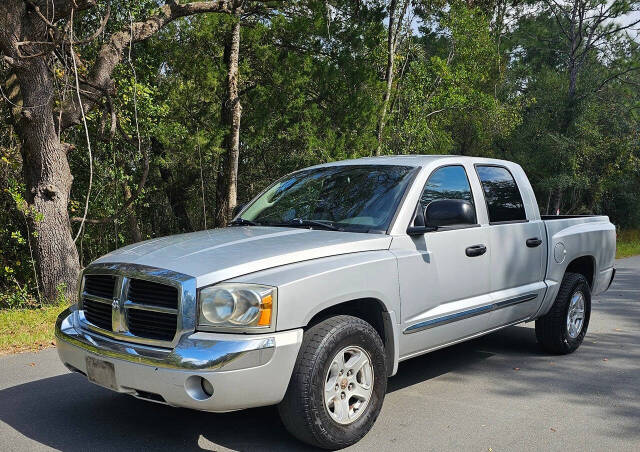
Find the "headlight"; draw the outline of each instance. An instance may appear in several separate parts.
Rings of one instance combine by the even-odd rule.
[[[198,326],[232,329],[252,328],[261,329],[268,329],[274,320],[274,310],[277,292],[275,287],[254,284],[232,283],[223,283],[203,288],[199,292],[199,315]]]

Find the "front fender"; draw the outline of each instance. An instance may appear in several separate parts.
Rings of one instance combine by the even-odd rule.
[[[236,282],[264,284],[278,287],[277,330],[282,331],[306,326],[315,315],[330,307],[356,299],[369,299],[382,305],[384,309],[385,329],[391,328],[387,335],[388,346],[393,349],[393,372],[397,367],[398,347],[397,343],[400,306],[396,257],[387,250],[380,250],[347,254],[300,262],[254,273],[230,280]]]

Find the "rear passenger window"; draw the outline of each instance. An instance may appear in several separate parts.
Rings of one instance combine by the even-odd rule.
[[[510,172],[505,167],[487,166],[476,166],[477,173],[482,185],[488,209],[489,217],[490,222],[520,221],[527,220],[521,195],[514,179]]]
[[[447,166],[436,169],[429,177],[425,185],[420,202],[425,207],[433,201],[443,199],[459,199],[468,201],[473,204],[473,199],[470,186],[466,172],[462,166],[452,165],[454,166]]]

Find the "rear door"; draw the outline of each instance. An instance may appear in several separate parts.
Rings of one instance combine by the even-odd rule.
[[[494,302],[493,323],[497,326],[524,320],[536,312],[546,287],[543,281],[545,260],[544,226],[534,206],[526,206],[520,189],[512,172],[508,167],[498,165],[476,164],[475,168],[482,187],[489,218],[488,234],[491,249],[490,258],[490,280],[492,297]],[[523,171],[517,167],[512,171]]]

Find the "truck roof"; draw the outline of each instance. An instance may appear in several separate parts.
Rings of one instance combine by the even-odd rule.
[[[369,157],[331,162],[313,166],[315,168],[331,166],[354,165],[397,165],[417,167],[426,165],[440,160],[444,162],[448,161],[461,162],[466,161],[472,163],[478,163],[508,165],[513,165],[513,163],[505,160],[477,157],[454,155],[430,155],[413,154],[409,155],[389,155],[373,157]]]

